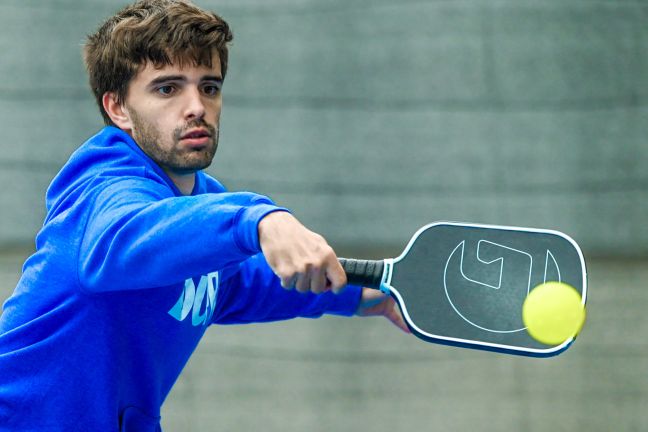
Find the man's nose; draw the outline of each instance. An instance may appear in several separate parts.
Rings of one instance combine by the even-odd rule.
[[[185,119],[202,119],[205,114],[205,105],[200,92],[196,87],[195,89],[190,89],[186,92],[186,96]]]

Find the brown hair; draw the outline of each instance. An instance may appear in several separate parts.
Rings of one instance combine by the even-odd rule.
[[[149,62],[157,67],[174,64],[181,66],[188,64],[211,67],[211,61],[214,50],[218,52],[223,78],[227,72],[228,56],[228,44],[233,37],[228,25],[223,19],[214,13],[199,8],[187,0],[140,0],[126,7],[105,21],[95,33],[88,36],[83,52],[84,62],[89,75],[89,81],[104,120],[107,125],[113,124],[103,107],[102,98],[106,92],[115,92],[119,104],[125,100],[129,83],[141,68]]]

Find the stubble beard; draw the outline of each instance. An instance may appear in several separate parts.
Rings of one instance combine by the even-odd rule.
[[[187,122],[184,126],[176,128],[169,139],[173,142],[170,148],[161,145],[164,141],[160,131],[152,124],[142,119],[135,110],[129,108],[133,125],[133,138],[143,151],[165,171],[169,170],[177,174],[186,174],[207,168],[211,163],[217,150],[219,137],[219,128],[206,123],[203,119],[198,119]],[[210,135],[210,139],[206,146],[200,149],[182,148],[180,144],[181,137],[190,129],[198,127],[206,129]]]

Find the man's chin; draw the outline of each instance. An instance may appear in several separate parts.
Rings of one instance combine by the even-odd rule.
[[[177,146],[185,151],[194,152],[211,151],[215,146],[213,138],[209,137],[201,137],[203,138],[187,139],[182,139],[177,142]]]
[[[194,156],[200,156],[195,158],[189,158],[181,162],[175,164],[171,167],[176,173],[181,174],[190,174],[190,173],[205,169],[211,165],[213,159],[213,155],[206,155],[191,155]]]

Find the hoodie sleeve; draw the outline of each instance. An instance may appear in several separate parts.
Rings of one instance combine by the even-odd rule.
[[[260,252],[257,228],[259,221],[270,212],[286,210],[274,205],[269,198],[251,193],[221,193],[182,197],[172,196],[167,187],[150,180],[134,177],[104,182],[103,188],[93,197],[79,251],[78,276],[81,286],[91,292],[137,289],[165,286],[180,282],[193,275],[206,273],[239,263]]]
[[[316,295],[312,293],[300,293],[295,290],[287,290],[281,287],[279,278],[273,273],[262,254],[258,254],[248,259],[234,268],[230,268],[223,272],[222,282],[219,287],[215,313],[212,319],[215,324],[234,324],[283,320],[299,317],[316,318],[324,314],[352,316],[356,311],[359,304],[362,287],[349,285],[338,294],[328,292]]]

